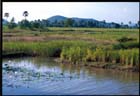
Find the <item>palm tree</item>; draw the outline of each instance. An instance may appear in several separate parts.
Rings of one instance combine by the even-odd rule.
[[[121,22],[121,26],[122,28],[124,24],[122,23],[124,22]]]
[[[129,25],[130,24],[133,22],[129,21]]]
[[[28,11],[24,11],[23,14],[23,15],[25,18],[26,21],[26,17],[29,15]]]
[[[5,13],[4,16],[5,17],[7,18],[8,21],[9,13]]]
[[[129,23],[129,27],[132,28],[131,24],[133,23],[131,21],[127,22]]]

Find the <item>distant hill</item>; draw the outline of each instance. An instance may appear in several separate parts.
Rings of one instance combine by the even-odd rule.
[[[63,16],[57,15],[55,16],[53,16],[47,19],[50,23],[51,21],[51,23],[56,21],[57,19],[58,22],[63,21],[67,19],[68,18]]]
[[[94,19],[82,18],[73,17],[72,19],[78,22],[82,20],[85,21],[96,21],[96,22],[98,21]]]
[[[47,19],[44,19],[40,20],[40,19],[32,21],[32,23],[38,27],[39,25],[47,27],[83,27],[88,28],[86,27],[91,28],[137,28],[140,26],[137,24],[133,24],[129,25],[125,24],[122,25],[114,22],[106,22],[105,20],[101,21],[96,20],[91,18],[85,18],[71,17],[71,18],[59,15],[54,15],[56,16],[53,16]],[[4,19],[2,19],[2,24],[4,25],[8,23],[8,21]]]
[[[100,21],[90,18],[85,18],[71,17],[70,19],[74,21],[72,25],[70,26],[73,27],[106,27],[110,28],[114,27],[118,27],[120,26],[116,23],[109,23],[105,22],[105,19],[104,21]],[[49,24],[52,28],[52,26],[55,27],[64,27],[64,23],[67,18],[68,20],[68,17],[60,16],[61,15],[57,15],[53,16],[47,19],[48,22],[49,20]]]
[[[65,17],[60,15],[57,15],[53,16],[47,19],[48,21],[52,23],[53,22],[57,21],[58,22],[63,21],[69,18],[67,17]],[[76,21],[77,22],[82,21],[80,20],[87,21],[98,21],[94,19],[83,18],[73,17],[71,19]]]

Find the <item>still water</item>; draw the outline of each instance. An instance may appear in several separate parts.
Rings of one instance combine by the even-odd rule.
[[[3,75],[2,82],[2,89],[3,95],[139,95],[139,73],[129,72],[120,71],[105,69],[97,69],[89,67],[81,66],[77,65],[65,64],[56,63],[52,58],[41,58],[37,57],[35,58],[31,58],[26,58],[7,59],[3,59],[3,63],[2,74]]]

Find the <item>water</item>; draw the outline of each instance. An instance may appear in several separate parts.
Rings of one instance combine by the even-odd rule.
[[[3,59],[3,65],[2,72],[3,76],[2,81],[2,87],[3,95],[139,95],[139,73],[129,72],[119,71],[107,69],[98,69],[94,68],[75,65],[66,64],[62,64],[54,62],[51,58],[31,58],[26,58],[7,59]]]

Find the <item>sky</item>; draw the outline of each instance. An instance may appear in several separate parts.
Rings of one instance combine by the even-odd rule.
[[[52,16],[57,15],[63,15],[61,16],[70,17],[89,18],[95,19],[100,21],[105,20],[107,21],[105,22],[113,22],[120,23],[122,22],[127,25],[130,20],[133,23],[137,23],[139,19],[139,2],[3,2],[2,13],[3,13],[3,18],[5,18],[4,15],[4,13],[8,12],[10,15],[9,19],[8,17],[8,22],[13,17],[14,17],[16,22],[21,20],[24,19],[23,14],[24,11],[28,11],[29,12],[29,16],[26,18],[30,21],[33,20],[42,19],[46,19]]]

